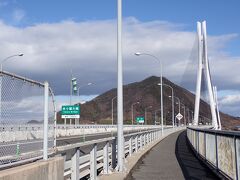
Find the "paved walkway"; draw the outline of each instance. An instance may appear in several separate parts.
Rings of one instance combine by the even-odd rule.
[[[165,179],[170,180],[170,179],[174,180],[191,179],[198,180],[202,179],[206,180],[215,179],[219,179],[200,162],[194,155],[187,143],[186,138],[186,131],[182,131],[173,134],[169,136],[163,140],[144,156],[133,169],[130,173],[126,180],[158,180]]]

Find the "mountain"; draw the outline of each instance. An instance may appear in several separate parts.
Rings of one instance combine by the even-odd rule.
[[[142,81],[133,83],[126,85],[125,84],[123,88],[124,100],[124,124],[131,124],[132,120],[132,114],[131,107],[133,103],[139,102],[139,104],[134,105],[134,116],[144,116],[146,107],[152,106],[152,108],[149,108],[147,112],[147,124],[154,124],[155,120],[155,111],[160,109],[160,85],[159,87],[160,77],[152,76]],[[112,100],[117,94],[116,88],[108,91],[98,96],[92,100],[81,105],[81,123],[98,123],[111,124],[112,120]],[[174,96],[179,98],[181,103],[180,112],[184,116],[184,110],[183,105],[185,105],[185,115],[186,121],[190,121],[193,117],[194,107],[195,95],[189,91],[173,83],[167,79],[163,77],[163,84],[166,84],[172,87],[174,91]],[[172,95],[171,88],[163,85],[163,100],[164,124],[171,125],[172,123],[172,102],[170,96]],[[223,113],[220,113],[222,124],[225,129],[231,129],[240,123],[239,119]],[[204,123],[206,122],[210,122],[211,116],[209,105],[205,102],[201,100],[200,107],[200,122]],[[116,97],[113,102],[114,108],[113,112],[114,116],[114,124],[116,124],[116,114],[117,116],[116,107],[117,109]],[[175,108],[175,117],[179,112],[179,105],[176,103],[178,99],[174,99],[175,103],[174,110]],[[157,111],[156,115],[157,115],[156,121],[160,123],[160,111]],[[59,120],[62,122],[64,120]],[[184,123],[184,117],[183,120]]]

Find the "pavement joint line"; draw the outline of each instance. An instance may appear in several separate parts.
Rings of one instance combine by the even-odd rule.
[[[165,135],[155,142],[152,143],[145,146],[146,147],[145,149],[141,149],[136,153],[135,153],[131,156],[129,156],[126,158],[128,162],[128,163],[125,164],[125,167],[126,171],[124,172],[117,172],[115,171],[111,173],[113,174],[102,174],[98,176],[98,180],[113,180],[111,179],[118,180],[124,180],[128,175],[134,167],[145,154],[146,154],[153,148],[163,140],[170,135],[174,133],[178,132],[185,129],[182,128],[170,133],[169,133],[166,135]]]

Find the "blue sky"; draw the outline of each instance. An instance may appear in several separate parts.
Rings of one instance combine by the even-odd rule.
[[[235,33],[240,33],[240,24],[238,22],[240,15],[239,9],[240,5],[240,0],[204,0],[200,1],[188,0],[167,0],[163,1],[159,0],[123,0],[123,17],[135,17],[141,21],[152,21],[157,20],[168,21],[174,23],[184,24],[184,28],[191,30],[195,30],[195,25],[196,21],[206,20],[209,24],[208,29],[209,34],[217,35]],[[19,26],[27,26],[39,23],[52,23],[70,19],[76,21],[100,20],[109,19],[116,19],[116,0],[73,0],[69,1],[63,0],[62,1],[54,0],[49,1],[47,0],[36,1],[24,0],[0,0],[2,7],[0,13],[0,17],[7,23]],[[240,42],[240,36],[238,38],[229,43],[227,48],[228,52],[239,56]],[[17,22],[12,18],[13,12],[18,10],[24,12],[24,17],[21,21],[21,23]]]
[[[69,69],[72,68],[74,73],[79,76],[78,83],[82,85],[93,81],[97,86],[82,89],[81,94],[85,96],[81,99],[96,97],[96,95],[116,87],[116,43],[115,39],[116,31],[116,6],[117,0],[42,0],[38,1],[24,0],[0,0],[0,53],[2,58],[19,51],[25,54],[23,62],[17,61],[13,64],[6,64],[4,68],[24,76],[41,81],[48,80],[62,102],[66,102],[68,98],[68,91]],[[238,71],[240,64],[240,22],[240,0],[204,0],[200,1],[188,0],[123,0],[124,32],[124,53],[125,71],[124,76],[125,83],[139,81],[149,76],[159,74],[155,65],[147,63],[142,59],[138,59],[132,55],[136,51],[142,50],[150,52],[166,60],[164,65],[166,69],[164,73],[170,80],[179,83],[176,78],[183,71],[175,68],[189,57],[193,44],[197,21],[206,20],[209,39],[209,50],[213,65],[212,69],[214,82],[218,86],[220,101],[220,108],[228,113],[239,115],[237,106],[240,105],[240,93]],[[137,60],[141,66],[136,69]],[[192,83],[192,87],[196,86]]]

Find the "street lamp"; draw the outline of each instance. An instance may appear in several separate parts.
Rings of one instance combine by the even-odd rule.
[[[151,107],[153,106],[149,106],[145,108],[145,124],[147,124],[147,109],[153,108]]]
[[[140,103],[141,102],[136,102],[137,103],[133,103],[131,106],[132,114],[132,126],[133,124],[133,123],[134,119],[133,121],[134,117],[133,106]]]
[[[184,113],[183,117],[184,115],[184,125],[186,125],[186,121],[185,112],[186,108],[184,104],[182,104],[182,107],[184,110],[183,114]]]
[[[161,99],[160,103],[161,113],[161,125],[162,123],[161,129],[161,133],[163,136],[163,96],[162,83],[163,85],[162,76],[162,61],[158,58],[155,56],[151,54],[145,53],[136,52],[135,55],[137,56],[144,55],[149,56],[156,60],[160,63],[160,81],[161,87],[160,85]]]
[[[180,105],[181,103],[179,98],[175,96],[169,96],[171,99],[173,97],[177,99],[178,101],[178,103],[175,103],[179,105],[179,114],[180,112]],[[175,119],[175,121],[176,121],[176,120]],[[175,123],[176,125],[176,122]]]
[[[114,105],[114,99],[116,99],[118,97],[116,96],[112,98],[112,124],[113,126],[114,116],[114,109],[113,111]]]
[[[168,87],[171,88],[172,94],[173,95],[168,97],[172,97],[172,124],[174,128],[174,92],[172,86],[171,86],[167,84],[163,84],[163,85]],[[157,85],[162,85],[160,84],[159,84]]]
[[[12,55],[7,57],[2,60],[1,60],[0,64],[1,62],[0,66],[1,74],[2,76],[3,68],[3,63],[4,63],[8,60],[14,57],[18,57],[19,56],[20,57],[24,55],[24,54],[21,53],[19,54]],[[0,124],[2,120],[2,77],[1,75],[0,86],[1,86],[0,89]]]
[[[80,98],[80,88],[84,88],[83,87],[92,85],[94,84],[90,82],[90,83],[85,84],[87,85],[79,86],[78,89],[78,95]]]
[[[125,157],[124,150],[124,145],[123,126],[123,72],[122,53],[122,0],[117,0],[117,83],[117,131],[117,155],[118,159],[117,163],[118,163],[116,170],[120,172],[123,172],[124,170],[124,161]]]
[[[12,55],[7,57],[1,61],[1,66],[0,64],[1,67],[0,68],[2,73],[3,67],[3,63],[12,58],[15,57],[19,56],[20,57],[24,55],[24,54],[21,53],[19,54]]]

